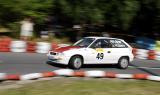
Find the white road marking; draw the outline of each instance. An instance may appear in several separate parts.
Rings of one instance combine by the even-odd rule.
[[[129,68],[133,68],[146,69],[151,69],[156,70],[160,69],[160,67],[141,67],[129,66]]]

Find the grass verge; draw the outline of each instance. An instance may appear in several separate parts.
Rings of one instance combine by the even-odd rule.
[[[158,82],[149,81],[145,80],[146,81],[140,80],[127,80],[107,79],[93,79],[71,78],[56,78],[52,80],[45,80],[28,84],[24,84],[18,88],[5,89],[1,90],[3,89],[0,90],[0,95],[159,95],[160,91],[160,83]]]

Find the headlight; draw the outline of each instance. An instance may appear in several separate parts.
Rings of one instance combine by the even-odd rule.
[[[66,54],[62,53],[57,53],[58,56],[64,56]]]

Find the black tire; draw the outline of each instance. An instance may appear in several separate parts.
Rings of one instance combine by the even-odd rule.
[[[46,60],[46,64],[52,64],[54,62],[52,62],[48,60],[47,62]]]
[[[69,62],[69,68],[74,69],[80,69],[82,67],[83,63],[83,59],[79,56],[75,56],[71,57],[71,58]]]
[[[121,69],[127,69],[129,64],[129,59],[126,57],[121,57],[118,62],[118,67]]]

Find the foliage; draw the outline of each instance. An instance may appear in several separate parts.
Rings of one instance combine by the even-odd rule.
[[[160,0],[107,0],[1,0],[0,3],[0,26],[4,26],[7,27],[13,23],[17,22],[28,16],[33,17],[36,24],[40,25],[44,23],[45,23],[45,18],[49,17],[47,16],[52,16],[56,18],[60,23],[70,24],[81,23],[87,23],[91,24],[98,23],[102,23],[114,28],[116,28],[121,31],[130,31],[135,30],[140,32],[153,31],[159,31],[160,27],[159,25],[160,23]]]

